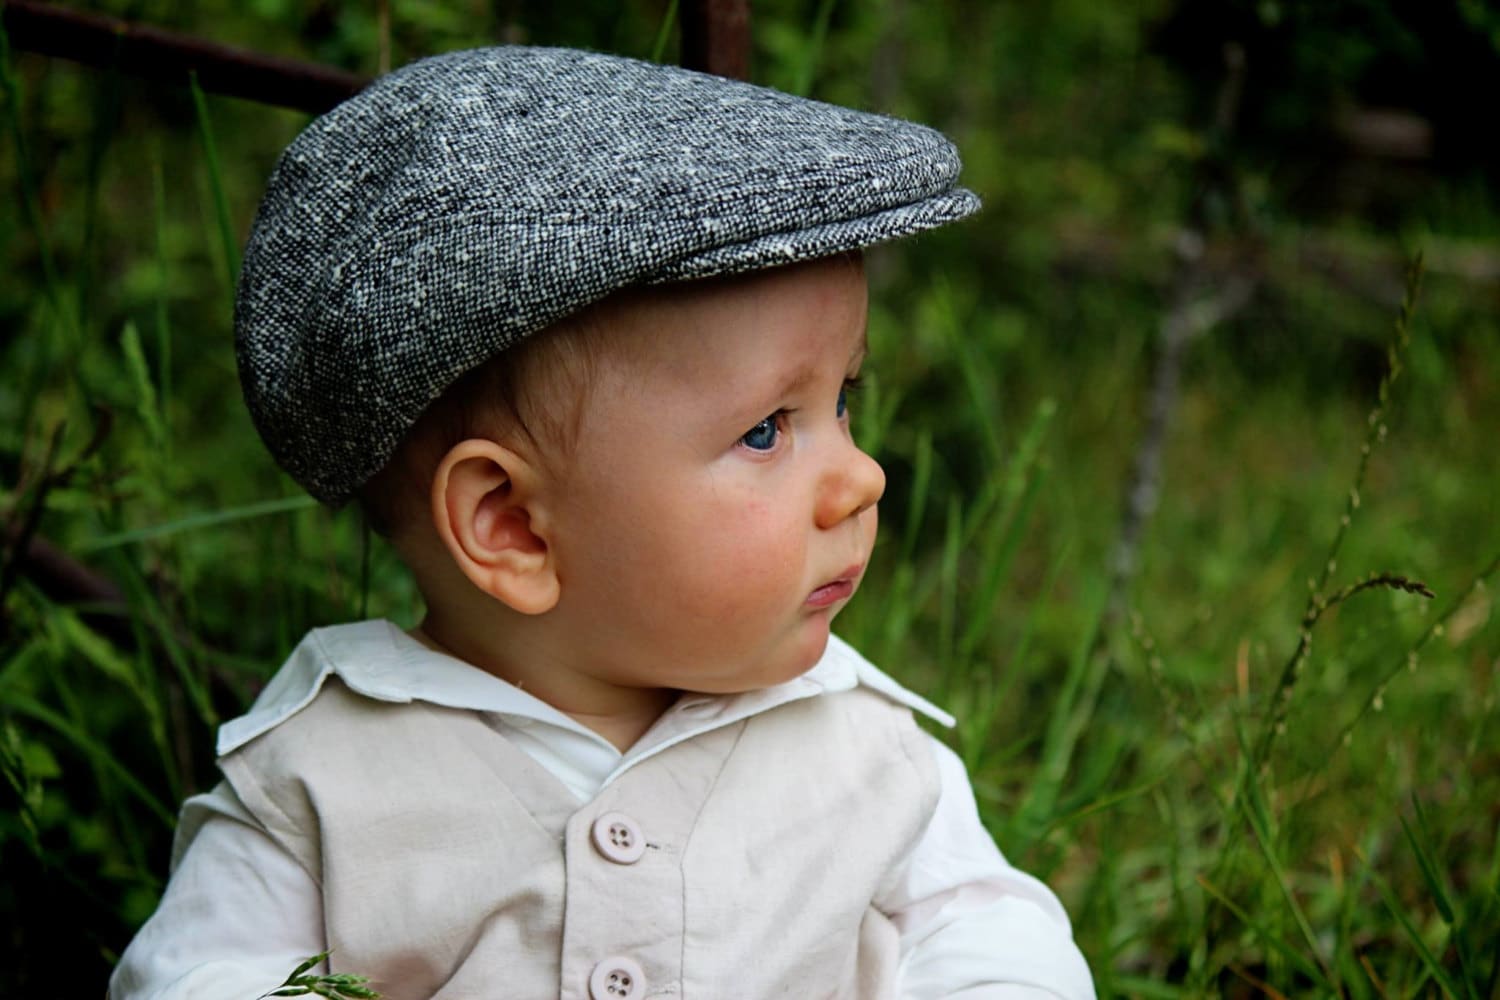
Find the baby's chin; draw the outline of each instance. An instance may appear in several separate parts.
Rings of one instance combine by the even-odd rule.
[[[776,656],[750,666],[742,666],[720,677],[699,678],[697,683],[686,685],[682,690],[705,695],[729,695],[762,690],[795,680],[814,668],[822,657],[829,642],[828,616],[819,616],[823,621],[822,628],[808,628],[805,634],[799,635],[793,648],[778,651]]]

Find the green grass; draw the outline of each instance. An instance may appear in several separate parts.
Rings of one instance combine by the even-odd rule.
[[[1500,960],[1500,744],[1495,741],[1500,619],[1494,610],[1500,486],[1493,439],[1500,422],[1500,316],[1493,281],[1461,276],[1453,249],[1494,254],[1500,221],[1485,191],[1459,183],[1418,239],[1435,248],[1416,311],[1401,321],[1401,240],[1362,223],[1307,223],[1270,205],[1247,259],[1241,232],[1216,233],[1223,278],[1253,265],[1261,281],[1247,309],[1190,346],[1166,446],[1162,488],[1122,610],[1110,611],[1111,562],[1173,264],[1169,240],[1197,138],[1163,69],[1143,54],[1125,13],[1072,11],[1077,37],[994,38],[994,73],[956,73],[942,53],[976,31],[925,7],[904,24],[908,72],[893,104],[957,133],[989,209],[978,221],[872,254],[871,379],[853,405],[857,432],[890,476],[875,564],[838,628],[892,673],[960,717],[950,739],[971,770],[983,818],[1009,856],[1060,892],[1104,996],[1495,997]],[[414,623],[421,605],[390,550],[369,540],[354,517],[314,507],[268,461],[238,401],[229,324],[235,258],[269,165],[304,117],[12,54],[4,70],[0,247],[9,280],[0,291],[0,526],[41,536],[112,583],[113,597],[91,605],[56,600],[0,541],[0,860],[0,925],[8,927],[0,993],[33,993],[62,967],[97,983],[160,892],[176,803],[213,781],[212,729],[241,709],[305,628],[371,612]],[[882,7],[768,5],[756,25],[761,77],[866,104],[870,51],[895,44]],[[531,39],[662,54],[670,36],[661,6],[627,6],[590,36],[538,14]],[[374,49],[368,12],[352,12],[303,54],[355,66]],[[463,44],[465,26],[403,16],[396,6],[397,56]],[[227,26],[268,50],[301,28],[297,11],[272,4]],[[995,8],[996,22],[1043,17]],[[1089,73],[1044,62],[1061,52]]]

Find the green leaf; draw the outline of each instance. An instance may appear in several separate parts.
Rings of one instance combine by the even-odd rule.
[[[315,966],[324,961],[328,958],[330,952],[326,950],[307,958],[295,968],[288,978],[287,982],[290,983],[310,970]]]

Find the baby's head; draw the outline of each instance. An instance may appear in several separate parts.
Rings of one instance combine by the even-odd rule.
[[[883,473],[851,440],[845,401],[865,354],[865,284],[859,248],[963,217],[978,201],[955,185],[958,157],[942,136],[917,126],[676,69],[569,50],[491,49],[440,56],[398,71],[312,125],[279,162],[249,244],[236,317],[246,401],[275,457],[312,494],[335,506],[357,497],[414,569],[429,605],[429,629],[467,659],[486,659],[478,633],[504,633],[516,657],[590,663],[603,684],[732,692],[786,680],[812,665],[826,643],[829,620],[853,592],[872,548]]]

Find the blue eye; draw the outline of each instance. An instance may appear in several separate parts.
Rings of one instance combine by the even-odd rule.
[[[779,414],[773,414],[758,423],[740,438],[740,442],[750,449],[756,451],[770,451],[776,444],[779,434],[778,418]]]

